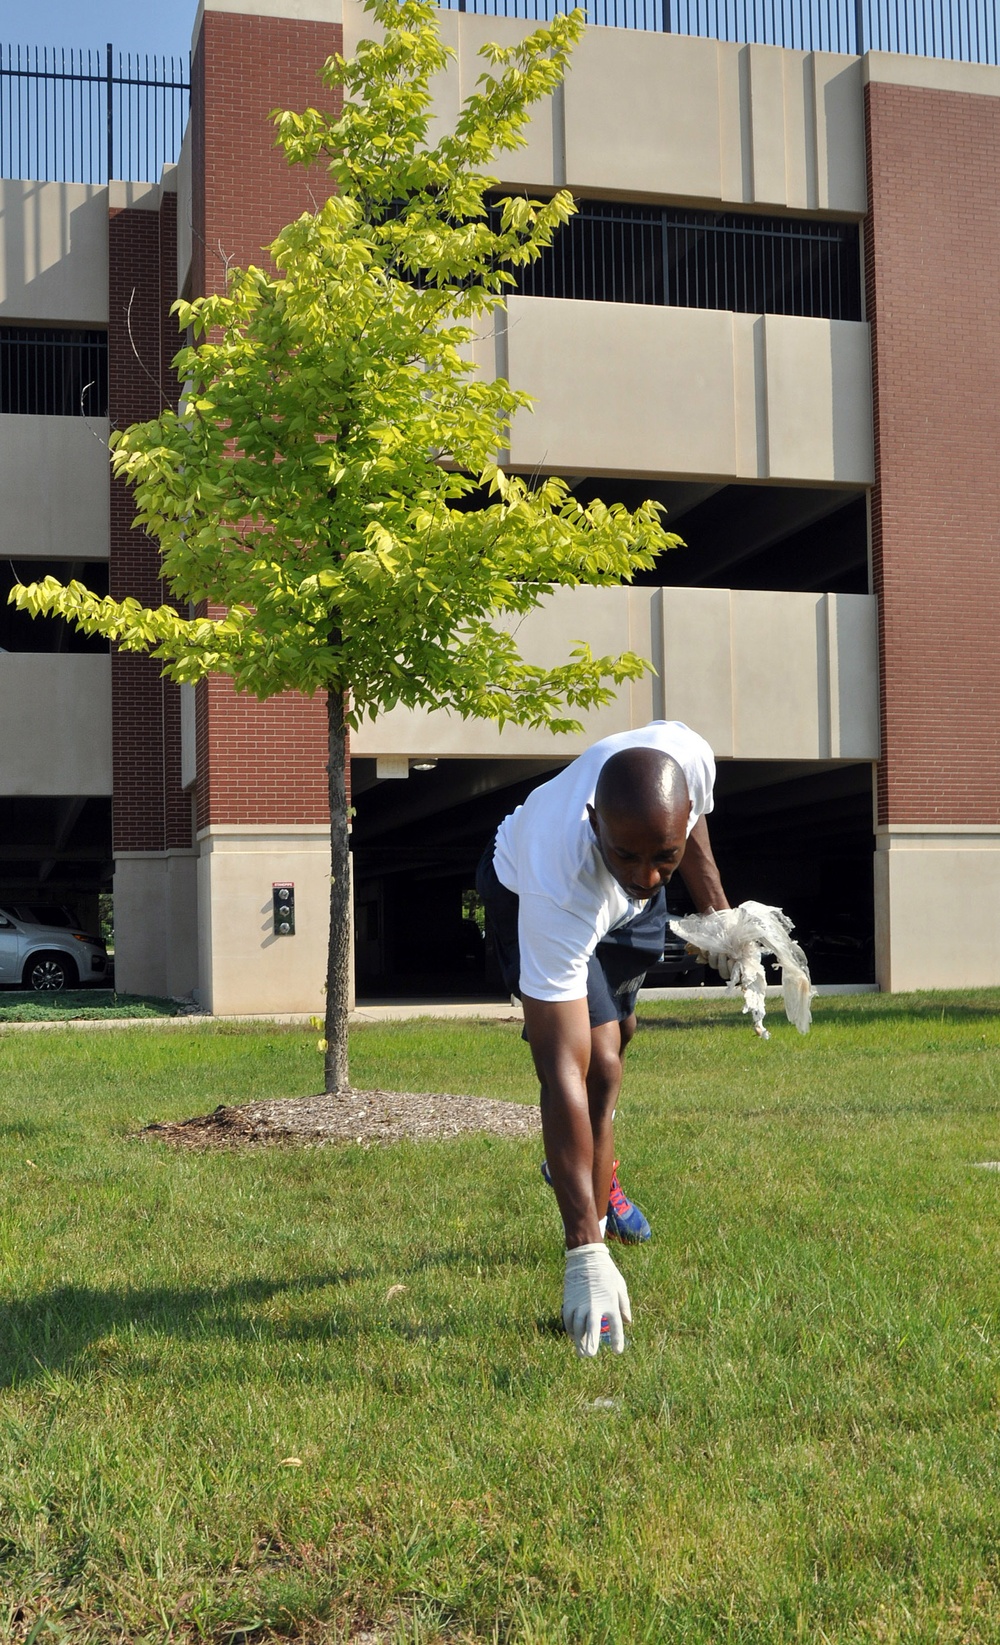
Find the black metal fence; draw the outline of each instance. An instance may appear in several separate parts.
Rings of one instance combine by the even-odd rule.
[[[163,166],[177,160],[187,117],[190,91],[189,67],[186,58],[116,53],[110,44],[103,51],[0,46],[0,177],[104,184],[111,178],[140,181],[157,181]]]
[[[592,24],[706,37],[727,41],[770,44],[798,49],[860,54],[871,49],[990,64],[1000,63],[1000,32],[997,0],[586,0],[587,19]],[[573,9],[571,0],[437,0],[445,8],[473,13],[540,20]]]
[[[32,326],[0,326],[0,414],[106,417],[108,402],[108,350],[106,333],[97,329],[85,330]]]
[[[843,320],[862,319],[859,231],[856,223],[753,216],[749,214],[582,199],[577,214],[557,231],[552,246],[534,263],[516,273],[519,291],[525,295],[780,314]]]

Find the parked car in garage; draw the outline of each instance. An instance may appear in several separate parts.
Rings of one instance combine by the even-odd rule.
[[[55,991],[106,981],[109,965],[106,942],[101,937],[81,931],[68,910],[54,907],[14,905],[0,907],[0,985],[44,991]]]

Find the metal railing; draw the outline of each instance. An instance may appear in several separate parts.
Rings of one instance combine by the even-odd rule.
[[[30,326],[0,326],[0,414],[106,417],[108,402],[108,340],[104,331]]]
[[[585,199],[535,263],[516,271],[517,290],[524,295],[803,316],[839,320],[862,319],[860,243],[857,223],[753,216],[749,214]]]
[[[586,0],[587,21],[597,25],[699,36],[732,42],[769,44],[803,50],[820,50],[857,55],[876,50],[990,64],[1000,63],[1000,31],[997,0]],[[446,9],[540,21],[573,8],[570,0],[437,0]]]
[[[187,117],[190,91],[189,69],[185,58],[116,53],[110,44],[103,51],[11,46],[0,47],[0,177],[103,184],[111,178],[157,182],[163,166],[177,160]]]

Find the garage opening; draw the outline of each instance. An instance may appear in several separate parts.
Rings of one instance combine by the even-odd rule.
[[[385,999],[500,999],[504,997],[481,926],[474,891],[475,866],[503,817],[566,762],[440,759],[430,769],[412,770],[407,780],[378,781],[375,760],[352,761],[357,990],[359,1001]],[[710,829],[727,893],[733,902],[752,898],[782,906],[794,921],[818,982],[869,982],[874,980],[872,773],[871,763],[721,761]],[[690,906],[677,879],[671,885],[671,902],[679,912]]]
[[[100,934],[102,917],[101,899],[111,892],[113,866],[110,797],[46,796],[38,797],[0,797],[0,907],[15,905],[67,909],[81,930]]]

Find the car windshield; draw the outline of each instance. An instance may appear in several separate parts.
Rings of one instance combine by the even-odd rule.
[[[56,906],[28,905],[15,905],[9,911],[18,920],[26,924],[34,924],[63,929],[70,929],[75,923],[71,914],[64,908]]]

